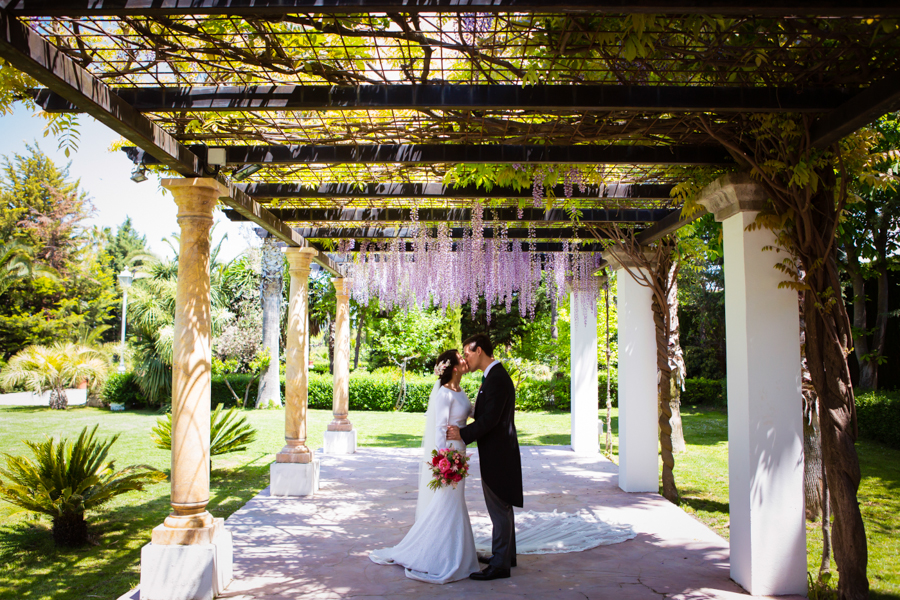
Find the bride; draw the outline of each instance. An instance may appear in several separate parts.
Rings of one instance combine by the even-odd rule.
[[[470,574],[480,572],[473,533],[465,500],[465,478],[455,488],[447,486],[434,491],[426,487],[431,478],[430,462],[432,450],[453,447],[465,454],[466,445],[460,441],[446,439],[447,425],[463,427],[473,408],[466,394],[459,386],[462,375],[468,372],[468,366],[457,350],[448,350],[438,357],[435,372],[438,378],[429,398],[419,475],[418,498],[415,523],[404,538],[397,546],[374,551],[368,557],[377,564],[396,564],[405,567],[406,577],[429,583],[442,584],[467,578]]]

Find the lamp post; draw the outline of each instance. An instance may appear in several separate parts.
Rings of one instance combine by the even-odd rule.
[[[121,374],[125,373],[126,369],[124,356],[125,352],[126,319],[127,311],[127,293],[135,275],[126,268],[118,275],[118,279],[123,291],[122,323],[121,330],[121,344],[120,359],[118,371]]]

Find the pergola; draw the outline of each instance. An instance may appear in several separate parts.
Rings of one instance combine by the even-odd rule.
[[[900,104],[900,30],[879,18],[900,16],[897,1],[836,2],[832,0],[651,2],[499,0],[0,0],[0,57],[38,82],[31,95],[47,112],[89,114],[123,136],[130,144],[125,150],[138,167],[158,166],[174,176],[162,181],[178,203],[181,234],[173,373],[172,511],[142,553],[142,598],[206,598],[223,589],[230,577],[230,533],[205,510],[209,495],[210,331],[209,309],[209,231],[217,204],[234,220],[252,221],[287,245],[291,282],[288,328],[285,440],[271,471],[273,495],[308,495],[318,488],[316,461],[306,442],[308,273],[313,262],[332,274],[337,290],[334,420],[326,433],[326,452],[353,452],[356,436],[348,415],[349,347],[348,285],[337,262],[323,252],[322,240],[374,241],[409,237],[410,210],[428,228],[447,223],[452,239],[463,239],[475,202],[491,208],[493,221],[527,252],[604,251],[602,226],[633,226],[642,245],[657,242],[692,219],[681,212],[690,185],[711,180],[695,199],[724,223],[727,319],[732,577],[752,594],[806,593],[797,295],[779,287],[771,231],[746,229],[766,202],[765,191],[742,171],[746,165],[718,140],[753,133],[753,116],[783,113],[811,118],[810,147],[823,149]],[[655,331],[649,291],[626,275],[619,278],[620,486],[627,491],[658,491]],[[598,452],[596,316],[575,314],[572,320],[572,445],[577,452]],[[547,185],[548,204],[534,207],[530,179],[536,168],[557,174],[576,167],[591,175],[583,189]],[[629,272],[643,268],[620,255],[606,253],[610,269]],[[486,163],[509,179],[485,184],[478,169]]]

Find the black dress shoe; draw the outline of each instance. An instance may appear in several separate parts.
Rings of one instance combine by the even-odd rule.
[[[489,566],[480,572],[470,574],[470,579],[477,580],[486,581],[510,577],[510,570],[497,568]]]
[[[486,557],[478,556],[477,558],[478,562],[482,563],[483,564],[490,564],[491,559],[492,561],[492,556],[490,557]],[[513,558],[511,562],[511,567],[515,567],[517,566],[517,562],[515,558]]]

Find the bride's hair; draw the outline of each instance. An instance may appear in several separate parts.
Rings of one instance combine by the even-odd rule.
[[[435,373],[438,377],[441,385],[445,385],[453,378],[453,370],[460,362],[458,350],[452,349],[444,351],[437,359],[435,365]]]

